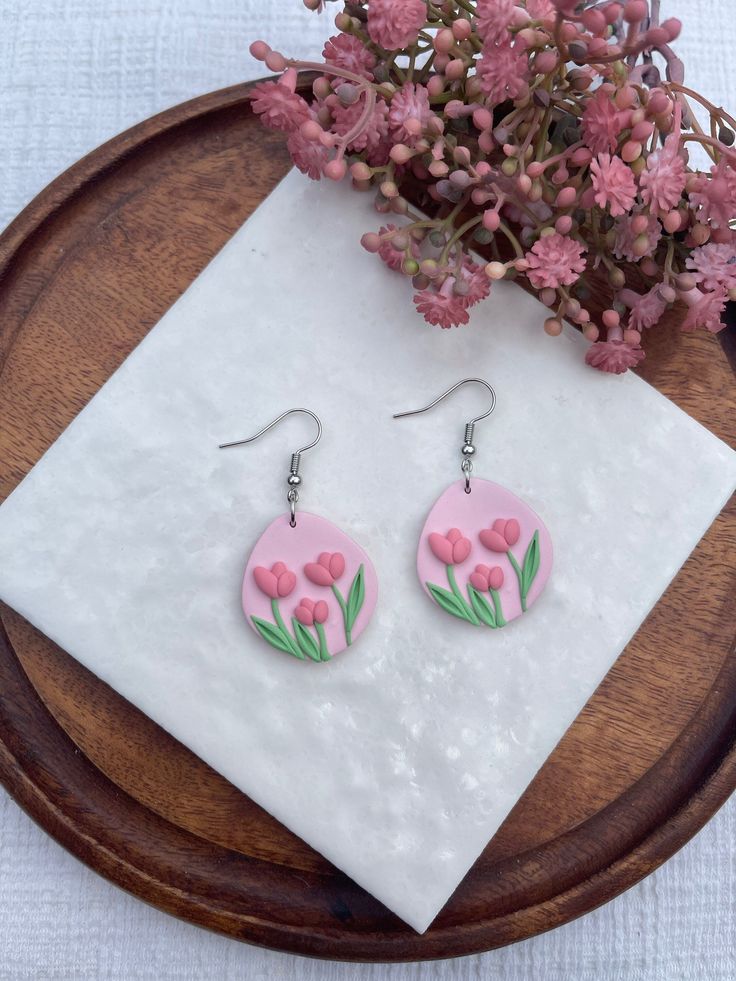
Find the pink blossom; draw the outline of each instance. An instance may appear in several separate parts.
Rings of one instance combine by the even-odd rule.
[[[689,331],[702,328],[714,333],[719,331],[725,326],[721,320],[728,296],[725,288],[722,287],[712,292],[703,292],[699,288],[679,293],[680,297],[689,307],[687,315],[682,325],[682,330]]]
[[[716,167],[712,166],[710,179],[704,174],[699,177],[689,195],[690,204],[698,210],[697,217],[700,222],[710,222],[714,228],[727,227],[736,214],[736,172],[728,165],[724,154]]]
[[[287,142],[287,148],[297,168],[313,180],[319,180],[323,173],[325,164],[330,160],[329,151],[319,142],[314,142],[306,139],[298,129],[289,135]]]
[[[374,151],[387,139],[389,127],[388,120],[388,107],[384,100],[377,100],[374,108],[356,136],[346,147],[355,153],[365,150],[369,152]],[[361,118],[365,107],[365,94],[360,99],[351,105],[343,106],[338,100],[331,108],[334,121],[333,130],[338,136],[343,136],[353,130]]]
[[[506,553],[520,538],[520,525],[516,519],[496,519],[490,529],[483,529],[479,534],[479,538],[482,544],[491,551],[499,553]]]
[[[453,528],[444,536],[438,533],[431,533],[428,537],[428,541],[431,551],[439,561],[446,565],[461,564],[469,555],[472,547],[469,540],[463,536],[459,529]]]
[[[658,287],[656,286],[643,295],[633,294],[636,298],[632,304],[628,323],[629,327],[639,331],[653,326],[659,322],[665,310],[667,305],[660,295]]]
[[[405,48],[417,41],[419,30],[424,26],[427,15],[427,6],[425,0],[373,0],[369,0],[367,24],[368,33],[372,41],[389,51]]]
[[[480,564],[475,567],[474,571],[469,577],[471,585],[479,592],[486,592],[492,589],[497,590],[502,588],[504,580],[503,570],[497,565],[491,568],[484,564]]]
[[[624,127],[625,116],[615,105],[610,88],[602,84],[588,101],[582,116],[582,122],[581,127],[584,140],[589,149],[595,153],[614,152],[617,146],[619,137]]]
[[[511,22],[515,8],[515,0],[477,0],[476,9],[477,34],[485,41],[497,42],[508,37],[508,28]]]
[[[722,287],[728,290],[736,288],[736,247],[732,244],[722,244],[708,243],[703,246],[695,249],[687,260],[687,267],[695,272],[696,280],[706,290],[717,290]]]
[[[459,296],[466,309],[478,303],[489,295],[491,283],[482,266],[465,257],[460,274],[463,285],[467,288],[467,292]]]
[[[639,236],[633,231],[632,220],[635,216],[625,215],[617,219],[614,226],[615,234],[615,240],[613,248],[614,255],[618,258],[637,263],[644,255],[651,256],[654,252],[662,235],[662,226],[654,215],[647,215],[647,229],[642,234],[647,235],[647,246],[644,252],[638,254],[634,252],[634,242]]]
[[[619,327],[609,329],[606,341],[597,342],[591,345],[586,353],[585,360],[587,364],[604,372],[620,374],[637,365],[644,359],[645,354],[640,346],[627,344],[623,340],[623,330]]]
[[[591,163],[592,184],[595,191],[595,202],[603,209],[608,207],[612,216],[618,216],[626,213],[634,206],[637,190],[636,182],[631,168],[624,163],[620,157],[612,156],[608,153],[600,153]]]
[[[277,561],[270,569],[260,566],[254,568],[253,573],[257,586],[264,594],[272,599],[284,598],[292,592],[296,584],[295,574],[289,570],[283,562]]]
[[[418,311],[428,323],[445,328],[467,324],[469,320],[464,297],[459,296],[454,293],[455,277],[448,276],[438,290],[430,287],[415,294],[413,300]]]
[[[526,8],[527,12],[532,19],[540,20],[545,18],[555,11],[551,0],[527,0]]]
[[[417,120],[423,130],[433,115],[429,102],[429,96],[427,88],[423,85],[411,83],[405,83],[392,97],[389,113],[389,122],[393,138],[397,141],[413,147],[419,135],[406,129],[406,123],[410,120]]]
[[[317,585],[324,586],[330,586],[343,575],[345,568],[345,560],[343,554],[338,552],[334,553],[321,552],[316,563],[307,563],[304,568],[304,573],[309,580]]]
[[[296,73],[290,69],[277,81],[263,81],[254,86],[251,95],[251,104],[254,112],[259,115],[263,124],[267,127],[291,133],[297,130],[299,126],[310,118],[309,106],[305,100],[295,93]]]
[[[392,237],[389,233],[397,231],[397,226],[390,223],[385,226],[382,226],[379,231],[381,242],[378,252],[379,256],[386,265],[393,270],[400,271],[405,255],[405,251],[397,249],[394,245]],[[419,260],[421,253],[418,244],[414,239],[410,239],[410,247],[411,253],[415,259]]]
[[[343,69],[372,81],[373,77],[372,70],[376,64],[376,56],[356,37],[342,32],[328,39],[323,50],[323,58],[328,65]]]
[[[527,87],[528,73],[528,54],[509,38],[498,43],[486,43],[483,47],[481,56],[476,63],[476,75],[482,91],[492,105],[496,105],[507,99],[515,99],[524,93]]]
[[[663,146],[649,154],[646,163],[646,168],[639,177],[642,201],[654,210],[670,211],[678,205],[686,183],[686,166],[680,151],[679,129],[667,137]]]
[[[295,618],[305,626],[311,626],[316,623],[323,624],[328,619],[329,611],[327,603],[324,600],[314,601],[308,598],[302,598],[294,611]]]
[[[573,238],[555,233],[539,239],[525,255],[528,266],[527,276],[535,289],[550,288],[555,289],[562,285],[571,285],[578,280],[587,265],[583,255],[587,250],[585,246]]]

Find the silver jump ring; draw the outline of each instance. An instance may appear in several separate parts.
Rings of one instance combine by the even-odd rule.
[[[473,464],[471,460],[466,458],[462,460],[461,469],[465,476],[465,494],[471,494],[470,476],[473,470]]]
[[[290,507],[290,527],[296,527],[296,505],[299,498],[298,491],[293,488],[288,491],[287,497]]]

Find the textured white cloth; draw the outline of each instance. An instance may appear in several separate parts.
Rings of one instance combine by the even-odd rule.
[[[381,966],[331,965],[255,950],[181,924],[120,893],[77,863],[35,827],[4,794],[0,798],[0,979],[43,978],[323,978],[478,978],[492,974],[501,978],[578,979],[732,979],[736,973],[734,907],[736,807],[733,801],[697,838],[659,872],[607,907],[549,935],[488,955],[427,966]],[[61,169],[102,140],[167,105],[258,73],[246,50],[248,41],[259,35],[295,54],[315,54],[330,22],[304,13],[299,3],[222,0],[119,4],[98,0],[25,3],[0,3],[0,62],[5,67],[0,96],[4,125],[0,134],[5,177],[0,185],[0,221],[6,221]],[[727,75],[736,32],[726,4],[716,0],[663,0],[667,12],[688,17],[686,33],[677,47],[688,63],[688,78],[716,102],[736,106],[736,84]]]

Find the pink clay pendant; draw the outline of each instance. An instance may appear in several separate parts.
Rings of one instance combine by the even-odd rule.
[[[242,605],[249,624],[270,646],[303,660],[326,661],[353,644],[369,623],[375,608],[378,591],[377,577],[372,563],[364,550],[331,522],[314,514],[299,512],[295,526],[291,527],[289,514],[279,516],[270,524],[256,544],[246,566],[242,589]]]
[[[375,570],[365,551],[330,521],[312,514],[297,511],[299,496],[301,455],[319,442],[323,430],[319,419],[310,409],[294,408],[283,413],[251,437],[219,445],[224,448],[253,442],[286,417],[295,413],[303,413],[315,420],[317,432],[313,441],[293,453],[287,479],[289,511],[271,522],[252,550],[246,567],[242,587],[242,606],[248,622],[254,631],[273,648],[303,661],[325,662],[351,645],[368,625],[376,606],[378,586]]]
[[[486,380],[468,377],[457,383],[425,407],[395,414],[394,418],[424,413],[469,382],[482,385],[491,395],[490,408],[466,423],[461,466],[464,478],[449,486],[432,507],[422,531],[417,552],[417,571],[422,586],[435,603],[448,614],[475,626],[498,629],[527,612],[543,591],[552,569],[552,542],[544,523],[532,509],[507,489],[490,481],[471,477],[476,449],[473,442],[475,424],[491,414],[496,404],[496,392]]]
[[[425,591],[447,613],[474,625],[499,628],[526,612],[542,593],[552,568],[552,542],[548,531],[537,514],[506,488],[484,479],[473,478],[471,493],[465,493],[465,479],[450,484],[433,506],[422,530],[417,553],[417,572]]]

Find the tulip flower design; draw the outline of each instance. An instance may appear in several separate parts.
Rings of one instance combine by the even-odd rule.
[[[257,586],[271,601],[271,607],[274,619],[273,623],[255,616],[251,618],[260,635],[273,646],[300,659],[304,659],[304,654],[284,623],[279,606],[279,600],[287,597],[292,593],[296,585],[296,576],[281,560],[272,565],[270,570],[262,566],[258,566],[252,571]]]
[[[492,528],[480,530],[479,539],[483,546],[494,553],[501,554],[505,553],[517,577],[522,612],[526,612],[527,606],[527,596],[539,568],[540,563],[539,540],[539,531],[535,530],[527,548],[522,564],[518,562],[511,549],[519,540],[521,532],[519,522],[515,519],[499,519],[494,520]]]
[[[339,552],[321,552],[316,562],[307,563],[304,568],[305,575],[314,585],[331,588],[341,609],[347,646],[352,644],[352,630],[365,598],[364,568],[361,564],[352,582],[346,599],[341,592],[336,583],[344,574],[346,565],[344,556]]]
[[[459,589],[455,575],[454,566],[462,563],[469,557],[472,547],[470,540],[457,528],[451,528],[445,536],[436,532],[430,533],[427,540],[430,549],[436,558],[445,565],[447,578],[450,590],[432,583],[426,582],[427,590],[441,608],[455,616],[477,625],[481,622],[472,606]]]
[[[316,601],[303,597],[294,611],[293,627],[296,638],[302,651],[314,660],[326,661],[330,659],[323,625],[329,617],[329,608],[326,602],[322,600]],[[309,631],[307,627],[315,627],[318,639],[318,643]]]
[[[482,622],[491,627],[502,627],[506,625],[506,621],[503,615],[499,591],[504,585],[504,573],[500,566],[489,567],[484,564],[478,564],[470,575],[468,590],[472,606]],[[492,609],[485,598],[484,593],[490,594],[493,605]]]

